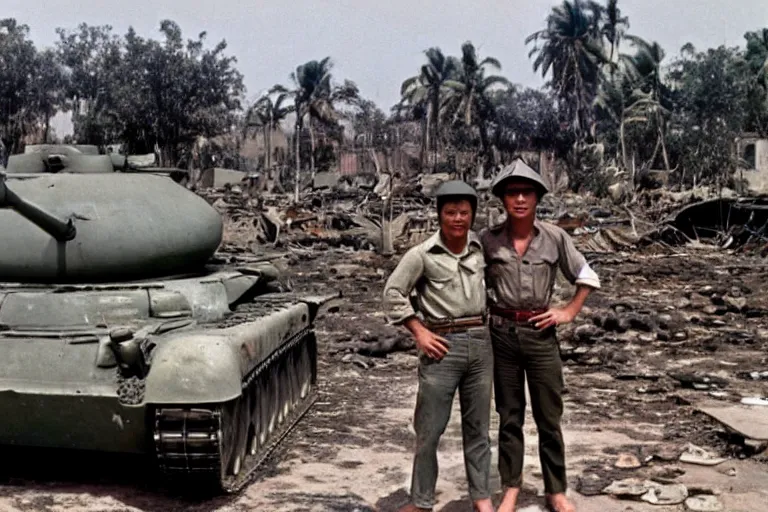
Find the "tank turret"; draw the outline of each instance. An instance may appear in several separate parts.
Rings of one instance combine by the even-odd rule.
[[[333,304],[334,293],[324,297],[301,297],[285,292],[279,283],[279,267],[268,262],[248,267],[235,267],[214,256],[223,236],[223,219],[207,201],[167,177],[142,173],[86,173],[76,167],[67,172],[6,174],[0,177],[0,303],[0,445],[91,450],[144,455],[171,481],[188,490],[236,491],[315,401],[318,351],[313,322],[322,309]]]

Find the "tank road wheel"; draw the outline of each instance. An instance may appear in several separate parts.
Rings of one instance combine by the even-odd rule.
[[[306,343],[300,345],[300,349],[299,362],[297,366],[300,378],[300,396],[302,400],[308,395],[311,389],[313,378],[311,351],[310,344]]]
[[[279,409],[278,418],[278,423],[282,425],[287,418],[290,411],[291,396],[290,363],[290,354],[286,353],[280,360],[275,371],[278,377],[278,382],[279,400],[278,405]]]
[[[246,454],[248,427],[250,422],[249,407],[249,396],[245,394],[223,405],[222,408],[220,434],[221,444],[220,450],[221,456],[221,475],[222,483],[228,476],[237,476],[241,471]]]
[[[260,401],[259,393],[260,391],[260,381],[256,380],[250,385],[246,391],[249,397],[249,416],[247,442],[247,447],[249,455],[255,455],[261,445],[260,439],[262,427]]]
[[[267,408],[269,414],[268,418],[267,429],[268,434],[272,434],[278,426],[278,418],[280,406],[279,374],[276,365],[267,369],[265,373],[268,381]]]
[[[270,397],[269,372],[263,372],[258,378],[258,394],[256,400],[256,413],[259,417],[257,434],[259,446],[263,446],[266,442],[269,435],[270,413]]]
[[[296,408],[299,398],[299,384],[298,351],[298,347],[294,347],[289,353],[287,359],[287,373],[286,377],[289,394],[288,406],[289,412]]]

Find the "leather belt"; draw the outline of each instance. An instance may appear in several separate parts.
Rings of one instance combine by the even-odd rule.
[[[546,309],[520,310],[519,309],[503,308],[492,306],[490,310],[492,314],[517,323],[524,323],[529,322],[531,318],[543,313],[546,312]]]
[[[437,334],[444,334],[464,331],[470,328],[477,327],[481,327],[486,325],[487,317],[484,315],[477,315],[479,316],[457,318],[455,319],[441,320],[433,322],[424,322],[428,329]]]

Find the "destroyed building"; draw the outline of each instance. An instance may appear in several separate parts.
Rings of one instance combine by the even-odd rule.
[[[737,178],[744,181],[747,189],[745,192],[756,195],[763,195],[768,194],[768,139],[759,137],[758,135],[749,133],[744,135],[737,140],[737,154],[742,163],[742,165],[737,173]]]

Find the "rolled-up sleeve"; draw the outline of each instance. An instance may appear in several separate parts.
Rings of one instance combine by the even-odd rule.
[[[415,247],[406,252],[401,260],[386,282],[383,294],[384,313],[389,322],[395,325],[401,324],[407,319],[416,315],[410,299],[411,292],[421,276],[423,271],[423,261],[421,255]]]
[[[559,244],[560,260],[560,268],[566,278],[571,284],[582,285],[597,289],[601,287],[600,279],[596,272],[591,268],[583,254],[577,249],[571,238],[567,233],[563,233]]]

